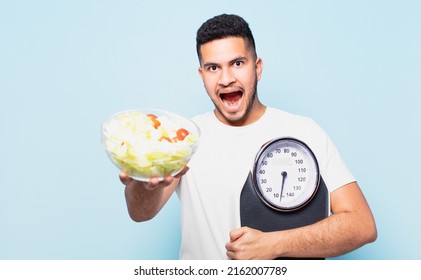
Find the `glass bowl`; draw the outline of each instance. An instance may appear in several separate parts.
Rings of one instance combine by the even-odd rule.
[[[194,122],[186,118],[171,112],[155,109],[133,109],[120,112],[112,115],[102,123],[101,130],[101,138],[102,144],[109,158],[120,170],[125,172],[130,177],[136,180],[143,181],[148,181],[155,176],[160,180],[169,175],[173,176],[180,172],[192,157],[197,148],[200,136],[200,129]]]

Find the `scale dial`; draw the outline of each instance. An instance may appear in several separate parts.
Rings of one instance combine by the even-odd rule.
[[[307,145],[301,141],[293,138],[279,138],[270,141],[263,146],[256,157],[253,170],[253,184],[260,199],[270,207],[276,210],[285,212],[297,210],[309,203],[316,193],[319,185],[320,179],[319,167],[316,158],[313,153]]]

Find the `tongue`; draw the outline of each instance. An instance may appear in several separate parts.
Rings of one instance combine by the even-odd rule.
[[[242,96],[241,92],[233,92],[231,93],[227,93],[223,95],[224,100],[228,101],[229,102],[234,102],[238,101],[241,97]]]

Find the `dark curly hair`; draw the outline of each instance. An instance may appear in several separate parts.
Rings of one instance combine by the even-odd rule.
[[[247,22],[241,17],[237,15],[227,14],[221,14],[210,19],[203,23],[197,32],[196,41],[196,48],[199,60],[200,63],[202,58],[200,48],[202,45],[214,40],[221,39],[229,37],[240,37],[244,39],[247,47],[253,53],[254,57],[257,57],[255,43],[254,38]]]

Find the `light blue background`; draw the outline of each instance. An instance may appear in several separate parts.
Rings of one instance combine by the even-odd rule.
[[[178,199],[175,195],[154,220],[139,224],[132,222],[127,214],[122,185],[118,178],[118,171],[108,159],[100,144],[100,125],[103,119],[115,112],[135,107],[155,107],[170,110],[190,117],[213,108],[197,73],[198,63],[195,51],[195,32],[204,20],[221,13],[237,13],[248,21],[254,33],[258,52],[264,62],[264,73],[258,89],[264,104],[314,118],[332,137],[349,167],[357,178],[375,215],[379,234],[377,241],[340,258],[343,259],[421,259],[421,200],[420,170],[421,164],[421,1],[205,1],[28,1],[0,1],[0,158],[0,259],[177,259],[180,239]]]

